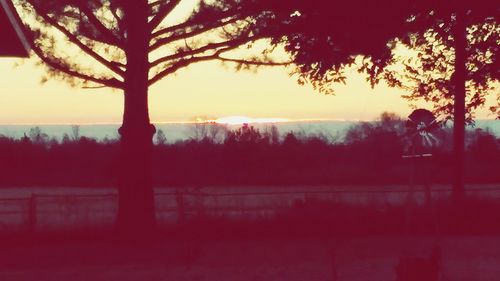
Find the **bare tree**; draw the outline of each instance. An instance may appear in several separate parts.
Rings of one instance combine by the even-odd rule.
[[[165,133],[164,134],[163,130],[159,129],[160,130],[157,130],[155,137],[155,143],[158,145],[166,145],[167,143],[167,139]]]
[[[264,131],[263,134],[268,140],[270,144],[279,144],[280,140],[280,134],[278,129],[276,125],[274,124],[270,124],[272,125],[267,125],[264,127]]]
[[[202,141],[207,138],[208,138],[209,130],[209,122],[205,121],[201,121],[201,122],[196,121],[188,127],[190,136],[189,138],[194,140],[198,142]]]
[[[226,125],[213,122],[211,122],[209,128],[209,133],[208,131],[209,139],[214,143],[223,143],[225,139],[228,129]]]
[[[189,126],[189,138],[199,142],[204,141],[209,141],[213,143],[223,143],[226,135],[227,130],[227,126],[218,123],[213,121],[203,121],[199,122],[195,122]],[[203,120],[209,120],[204,118],[200,118]]]
[[[71,127],[72,131],[72,137],[73,141],[79,141],[80,137],[80,126],[78,125],[74,125]]]

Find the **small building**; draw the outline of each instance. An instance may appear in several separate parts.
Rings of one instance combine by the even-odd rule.
[[[20,18],[11,1],[12,0],[0,0],[0,57],[28,57],[30,49],[30,42],[27,37],[25,30]]]

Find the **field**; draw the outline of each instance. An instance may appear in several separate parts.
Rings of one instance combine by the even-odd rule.
[[[143,280],[154,281],[158,280],[229,281],[333,281],[349,280],[354,281],[383,281],[396,280],[395,267],[402,256],[428,256],[436,241],[435,237],[373,237],[323,241],[317,240],[229,240],[222,241],[192,240],[170,240],[158,243],[147,248],[130,248],[111,243],[102,244],[96,243],[57,244],[45,243],[34,245],[16,245],[4,246],[0,253],[0,281],[23,281],[27,280],[50,281],[68,280],[77,281],[91,280],[98,281],[112,280],[135,281]],[[439,243],[441,250],[441,281],[494,281],[500,276],[500,237],[443,237]]]
[[[156,188],[157,217],[160,224],[176,224],[181,217],[186,218],[195,217],[200,215],[234,220],[268,218],[294,207],[306,204],[314,205],[319,201],[331,204],[341,204],[353,206],[371,206],[379,209],[404,206],[410,200],[424,206],[429,199],[433,201],[451,197],[450,186],[438,185],[430,186],[427,194],[424,186],[415,186],[411,189],[404,185],[358,185],[356,186],[334,186],[254,187],[250,186],[242,187],[165,188]],[[49,230],[111,226],[114,222],[117,210],[116,189],[110,188],[42,187],[44,188],[27,187],[23,188],[0,188],[0,231]],[[496,202],[500,202],[500,184],[467,185],[467,194],[474,197],[492,200]]]
[[[467,215],[465,227],[474,226],[476,231],[469,232],[450,224],[445,225],[451,214],[441,212],[448,209],[436,209],[441,220],[440,231],[435,231],[433,223],[438,221],[425,207],[415,210],[407,216],[405,206],[408,199],[408,186],[255,187],[222,188],[212,187],[183,189],[167,188],[156,189],[159,225],[172,227],[164,229],[159,238],[150,244],[134,247],[116,240],[111,232],[88,239],[86,232],[74,239],[65,236],[93,226],[108,229],[112,226],[116,213],[116,191],[112,189],[64,188],[6,188],[0,190],[0,219],[5,233],[15,229],[19,235],[9,235],[0,242],[0,281],[40,280],[45,281],[123,280],[236,281],[340,281],[345,280],[396,281],[396,268],[401,258],[418,257],[428,259],[436,245],[440,250],[440,281],[494,281],[500,276],[500,240],[497,212],[500,193],[498,185],[480,185],[468,186],[468,195],[488,201],[476,201],[461,215]],[[412,199],[416,206],[427,206],[427,197],[424,186],[414,186]],[[449,196],[449,186],[432,186],[430,195],[434,203]],[[406,228],[407,224],[424,225],[424,232],[418,232],[418,227]],[[181,212],[187,221],[180,222]],[[277,219],[265,222],[276,215]],[[264,222],[252,222],[262,218]],[[365,228],[374,232],[364,232]]]

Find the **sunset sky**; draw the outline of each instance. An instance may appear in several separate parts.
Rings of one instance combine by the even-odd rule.
[[[296,77],[289,77],[290,70],[282,67],[272,67],[262,68],[256,72],[246,71],[237,72],[229,65],[222,65],[218,62],[207,62],[190,66],[168,77],[151,87],[149,91],[150,113],[152,122],[166,122],[189,121],[199,117],[214,119],[232,116],[245,116],[253,118],[282,118],[294,120],[315,119],[369,120],[375,118],[384,111],[392,111],[406,117],[411,111],[406,101],[401,98],[402,91],[381,85],[372,90],[362,76],[354,72],[350,73],[347,85],[335,85],[336,95],[327,96],[316,92],[309,85],[301,86],[297,84]],[[24,59],[0,58],[0,124],[76,124],[99,123],[120,123],[122,118],[123,100],[121,91],[104,88],[94,89],[74,88],[59,80],[50,80],[44,84],[40,83],[44,71],[44,67],[36,66],[37,58]],[[192,9],[194,0],[187,0],[185,6],[179,6],[178,17],[189,14]],[[485,110],[476,115],[480,118],[493,118]]]
[[[325,95],[317,93],[309,86],[299,86],[294,77],[289,77],[287,69],[281,68],[263,68],[256,73],[248,71],[235,72],[231,67],[226,67],[216,62],[194,65],[167,78],[150,88],[150,118],[155,122],[189,121],[197,117],[218,118],[236,115],[257,118],[318,119],[372,119],[384,111],[393,111],[403,115],[407,114],[410,110],[405,101],[401,99],[399,91],[381,86],[372,90],[362,77],[353,73],[347,85],[336,85],[337,95]],[[1,85],[0,104],[0,123],[4,124],[25,123],[120,123],[123,106],[123,98],[121,91],[104,88],[96,89],[73,88],[62,81],[54,80],[41,84],[41,78],[44,68],[34,66],[35,59],[25,60],[1,58],[0,63],[0,81]]]

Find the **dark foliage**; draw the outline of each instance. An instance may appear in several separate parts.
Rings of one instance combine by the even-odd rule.
[[[308,200],[298,202],[289,209],[285,209],[274,217],[264,217],[253,220],[233,220],[222,217],[212,217],[200,216],[183,223],[166,227],[167,235],[174,237],[193,237],[193,233],[203,233],[202,237],[197,234],[195,239],[283,239],[306,238],[324,239],[345,238],[392,235],[396,236],[418,235],[434,237],[441,235],[477,235],[496,234],[500,233],[500,226],[497,222],[500,218],[500,205],[494,201],[470,197],[466,199],[461,205],[455,205],[447,200],[436,200],[431,207],[427,206],[392,206],[386,207],[369,204],[362,206],[357,206],[318,200]]]
[[[114,161],[118,146],[117,141],[99,142],[93,139],[83,137],[73,141],[66,139],[60,143],[54,140],[41,142],[28,138],[16,140],[0,136],[0,185],[6,186],[110,186],[114,177],[113,172]]]
[[[234,131],[227,131],[224,141],[215,141],[208,137],[198,140],[193,139],[173,144],[161,142],[154,147],[153,170],[155,186],[193,186],[198,187],[210,185],[303,185],[408,183],[411,165],[416,164],[416,183],[427,181],[431,183],[449,183],[452,163],[449,130],[443,130],[437,133],[442,141],[433,151],[433,157],[419,160],[414,163],[401,157],[405,152],[404,124],[396,117],[386,113],[378,122],[357,124],[348,129],[342,142],[331,142],[325,137],[312,135],[306,136],[290,133],[278,139],[275,131],[272,135],[247,125]],[[116,156],[119,147],[117,141],[98,141],[84,137],[74,138],[65,137],[61,143],[51,139],[38,129],[32,129],[28,135],[20,140],[0,136],[0,186],[112,186],[116,177]],[[469,132],[465,179],[470,183],[499,183],[500,140],[487,131],[479,129]]]
[[[450,118],[453,114],[454,89],[457,78],[454,73],[456,65],[457,31],[464,37],[463,48],[464,56],[459,63],[464,65],[465,75],[460,83],[466,83],[466,108],[469,121],[473,119],[474,110],[488,104],[485,97],[494,95],[495,83],[499,77],[497,63],[499,51],[498,44],[500,31],[498,20],[498,2],[489,0],[469,1],[434,1],[422,0],[344,1],[315,0],[311,1],[288,1],[284,6],[276,6],[277,14],[292,14],[284,26],[284,34],[275,38],[275,43],[282,43],[296,65],[299,83],[310,83],[319,91],[325,93],[333,93],[332,83],[346,83],[346,68],[352,66],[360,72],[365,73],[368,81],[374,86],[381,81],[385,81],[388,85],[405,89],[409,94],[405,97],[412,102],[423,100],[433,103],[435,113]],[[493,101],[489,109],[498,116],[498,105]],[[457,30],[457,16],[463,14],[461,30]]]

